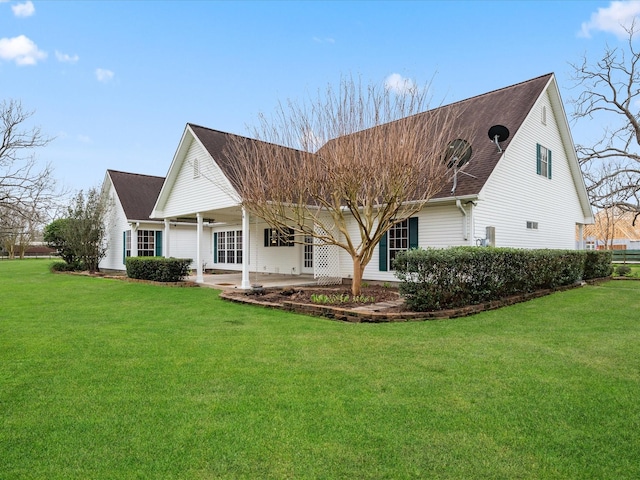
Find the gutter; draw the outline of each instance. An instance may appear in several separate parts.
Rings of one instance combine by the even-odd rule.
[[[458,209],[462,212],[464,218],[463,223],[463,238],[466,242],[468,239],[468,222],[467,215],[468,215],[466,211],[462,205],[460,199],[456,197],[456,205]]]

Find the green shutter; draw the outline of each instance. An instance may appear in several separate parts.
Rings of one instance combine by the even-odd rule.
[[[408,221],[409,248],[410,249],[414,249],[418,248],[418,217],[411,217]]]
[[[289,233],[287,241],[288,240],[287,246],[292,247],[295,245],[294,238],[294,230],[291,228],[289,228],[288,231]]]
[[[218,233],[214,231],[213,238],[213,261],[214,263],[218,263]]]
[[[381,238],[378,246],[379,248],[379,271],[388,271],[388,257],[387,236],[386,232]]]
[[[163,232],[161,231],[156,231],[155,234],[155,256],[160,257],[163,255]]]
[[[538,175],[541,175],[541,161],[540,144],[537,144],[536,147],[537,159],[536,166],[536,170]]]
[[[123,265],[126,265],[126,231],[123,231],[123,246],[122,250],[123,258]]]
[[[269,233],[270,229],[269,228],[265,228],[264,231],[264,247],[269,247]]]
[[[552,173],[551,175],[552,169],[551,171],[552,163],[551,154],[551,150],[548,150],[547,155],[548,167],[548,178],[551,179],[552,177]]]

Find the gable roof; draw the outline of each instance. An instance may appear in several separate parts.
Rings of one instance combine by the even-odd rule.
[[[113,170],[107,170],[107,175],[109,176],[128,220],[149,220],[152,211],[165,179],[164,177],[153,176],[124,172]]]
[[[479,195],[482,189],[537,102],[545,92],[549,95],[552,107],[550,114],[554,115],[562,138],[571,173],[585,218],[585,223],[592,223],[593,215],[557,84],[553,72],[523,82],[420,113],[411,117],[398,120],[409,125],[422,117],[442,115],[444,118],[453,112],[457,113],[456,130],[467,132],[464,139],[470,143],[472,148],[472,155],[469,162],[462,170],[470,175],[459,174],[457,180],[455,197],[473,197]],[[245,138],[250,141],[258,142],[258,140],[227,133],[188,123],[169,171],[166,183],[160,194],[156,208],[164,204],[192,139],[200,143],[208,152],[234,187],[234,179],[230,165],[233,160],[227,156],[225,146],[231,138]],[[503,153],[498,152],[496,145],[488,138],[488,129],[495,125],[502,125],[508,128],[510,134],[508,139],[499,143]],[[453,198],[451,192],[453,177],[433,198],[434,200]],[[340,139],[334,139],[326,143],[329,144]],[[322,154],[323,146],[316,153]]]

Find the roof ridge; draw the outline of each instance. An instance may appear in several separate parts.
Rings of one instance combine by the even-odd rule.
[[[164,179],[167,177],[162,176],[145,174],[129,172],[127,172],[119,170],[111,169],[107,169],[107,172],[117,173],[129,175],[133,175],[145,177],[156,178],[160,179]]]
[[[449,104],[442,105],[433,109],[434,110],[440,108],[447,107],[477,99],[486,96],[490,95],[509,89],[521,86],[541,79],[545,77],[551,77],[555,74],[551,72],[531,79],[526,80],[510,85],[486,92],[470,97],[453,102]]]

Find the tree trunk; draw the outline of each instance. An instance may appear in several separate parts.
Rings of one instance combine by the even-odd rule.
[[[361,294],[361,290],[362,278],[364,270],[364,266],[361,263],[360,259],[356,256],[353,260],[353,274],[352,285],[351,289],[352,295],[356,296]]]

